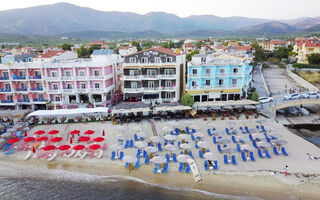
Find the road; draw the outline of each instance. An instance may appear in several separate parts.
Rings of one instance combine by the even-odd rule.
[[[263,67],[261,66],[263,65],[257,65],[254,69],[253,77],[253,81],[252,83],[253,87],[257,88],[256,89],[257,94],[258,93],[260,97],[267,97],[268,95],[262,79],[261,74],[259,68]]]

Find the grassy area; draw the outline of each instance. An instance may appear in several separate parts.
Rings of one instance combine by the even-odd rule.
[[[316,85],[316,86],[320,87],[320,72],[310,72],[302,71],[298,71],[297,73],[298,75],[312,84]]]

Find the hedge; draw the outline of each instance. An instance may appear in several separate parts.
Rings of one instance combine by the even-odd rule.
[[[306,64],[298,63],[294,63],[292,66],[295,68],[301,69],[305,68],[314,69],[320,69],[320,65],[314,65]]]

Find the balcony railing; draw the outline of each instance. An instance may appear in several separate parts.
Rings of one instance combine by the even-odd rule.
[[[165,102],[174,102],[175,100],[175,98],[162,98],[162,101]]]
[[[149,79],[158,79],[159,77],[159,75],[142,75],[142,78]]]
[[[87,88],[77,88],[77,92],[87,92],[88,91]]]
[[[41,79],[43,77],[40,75],[36,76],[29,76],[29,79]]]
[[[1,103],[14,103],[14,101],[12,100],[1,100]]]
[[[91,88],[90,90],[93,92],[102,92],[106,89],[102,88]]]
[[[58,89],[50,89],[49,88],[48,93],[60,93],[60,90]]]
[[[160,88],[158,87],[145,87],[143,88],[144,92],[155,93],[159,92]]]
[[[176,78],[176,74],[172,74],[168,75],[166,74],[161,74],[160,77],[162,79],[175,79]]]
[[[220,76],[218,77],[224,76],[228,76],[228,74],[226,73],[217,73],[216,76]]]
[[[128,79],[133,80],[137,80],[141,79],[141,75],[135,75],[133,76],[129,75],[125,75],[124,74],[123,79],[130,80]]]
[[[28,91],[28,88],[15,88],[14,91],[18,92],[27,91]]]
[[[35,98],[34,97],[33,102],[45,102],[47,101],[43,98]]]
[[[237,85],[232,84],[234,85],[224,85],[208,86],[195,86],[187,87],[187,90],[207,90],[222,89],[235,88],[239,88],[239,86]]]
[[[43,91],[43,88],[31,88],[31,91]]]
[[[90,76],[90,79],[103,79],[103,76]]]
[[[87,80],[87,76],[77,76],[76,79],[79,80]]]
[[[189,74],[188,77],[193,78],[199,78],[201,76],[197,74]]]
[[[59,80],[59,77],[48,77],[46,78],[48,81],[52,81]]]
[[[64,87],[63,92],[74,92],[74,89],[65,89]]]
[[[9,77],[5,77],[7,76],[3,77],[0,77],[0,80],[9,80]]]
[[[176,89],[176,87],[162,87],[162,90],[169,91],[175,91]]]
[[[18,99],[17,102],[22,103],[22,102],[26,102],[27,103],[31,101],[28,99]]]
[[[26,78],[26,76],[13,76],[13,80],[25,80]]]
[[[134,92],[143,92],[143,88],[124,88],[124,92],[129,92],[127,93]]]
[[[204,76],[205,77],[211,77],[213,75],[209,73],[205,73]]]
[[[71,76],[64,76],[60,78],[63,80],[73,80],[73,77]]]
[[[0,92],[11,92],[11,89],[9,88],[0,88]]]

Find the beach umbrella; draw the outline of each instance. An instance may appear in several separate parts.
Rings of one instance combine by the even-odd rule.
[[[142,131],[142,129],[140,125],[137,125],[133,127],[134,130],[140,132],[138,131]]]
[[[158,136],[154,136],[150,137],[150,140],[155,143],[161,142],[162,140],[162,138]]]
[[[218,142],[224,144],[228,144],[232,142],[228,139],[224,138],[220,139],[219,138]]]
[[[175,121],[171,121],[167,123],[169,124],[168,125],[175,128],[177,126],[177,122]]]
[[[217,111],[221,110],[221,106],[215,106],[211,107],[212,110]]]
[[[224,108],[222,109],[231,110],[234,108],[232,106],[228,105],[222,107]]]
[[[195,129],[200,129],[200,127],[198,125],[194,124],[193,125],[192,123],[191,128],[197,130]]]
[[[277,133],[272,133],[274,134],[270,134],[270,136],[276,138],[277,139],[282,138],[282,135],[281,135]]]
[[[163,137],[163,138],[169,141],[173,141],[177,139],[178,138],[174,135],[172,135],[168,134]]]
[[[92,150],[96,150],[100,148],[101,146],[98,144],[92,144],[94,145],[90,145],[89,148]]]
[[[103,130],[102,135],[103,136],[105,136],[105,130]]]
[[[124,156],[122,160],[123,162],[130,163],[135,163],[137,160],[137,158],[133,156]]]
[[[74,143],[73,142],[73,140],[71,136],[70,138],[70,144]]]
[[[277,139],[279,140],[274,140],[273,143],[275,143],[277,145],[281,146],[287,144],[287,142],[286,141],[282,139]]]
[[[138,137],[142,137],[143,138],[148,136],[148,134],[144,132],[138,132],[137,135]]]
[[[88,136],[81,136],[79,139],[80,142],[86,142],[90,141],[91,138]]]
[[[143,149],[148,153],[154,153],[158,152],[158,149],[156,147],[150,146],[148,146]]]
[[[78,130],[74,130],[69,133],[72,135],[80,134],[80,131]]]
[[[171,144],[169,144],[163,147],[168,151],[171,151],[172,152],[177,150],[178,148],[175,146]]]
[[[228,154],[235,153],[237,150],[235,148],[227,147],[229,148],[226,148],[222,151],[225,153],[230,153]]]
[[[91,135],[95,133],[96,132],[92,130],[88,130],[83,133],[86,135]]]
[[[194,135],[194,137],[198,137],[201,138],[205,136],[205,134],[201,132],[196,132]]]
[[[177,156],[177,160],[180,162],[185,163],[187,162],[187,159],[191,159],[191,156],[185,154],[181,154]]]
[[[233,125],[237,124],[233,121],[229,121],[226,123],[230,125],[229,126],[231,129],[233,126]]]
[[[203,155],[206,160],[208,160],[212,161],[217,160],[217,156],[211,152],[207,152]]]
[[[261,147],[266,148],[270,147],[272,145],[270,143],[263,141],[259,141],[261,142],[257,142],[257,146]]]
[[[262,139],[266,137],[262,134],[256,133],[251,135],[253,136],[252,137],[256,139]]]
[[[127,129],[123,126],[122,126],[118,127],[118,129],[119,131],[123,132]]]
[[[123,149],[125,147],[123,145],[119,144],[115,144],[110,147],[110,148],[118,151],[119,150]]]
[[[101,142],[105,140],[103,137],[97,137],[92,140],[95,142]]]
[[[135,147],[139,148],[143,148],[148,146],[148,143],[144,141],[137,141],[139,142],[135,142],[134,146],[135,144]]]
[[[126,135],[122,134],[118,134],[117,137],[119,140],[124,140],[128,137]]]
[[[64,151],[69,149],[72,147],[69,145],[62,145],[58,147],[59,150]]]
[[[237,136],[236,138],[241,141],[244,142],[246,142],[250,140],[248,136],[243,136],[245,135],[241,136]]]
[[[208,149],[209,148],[209,144],[205,141],[200,141],[199,143],[198,141],[198,146],[201,148]]]
[[[7,141],[8,144],[13,144],[20,141],[20,139],[18,138],[14,138]]]
[[[190,135],[188,134],[179,134],[177,137],[181,140],[185,140],[190,139]]]
[[[33,137],[27,137],[23,139],[25,143],[26,142],[32,142],[36,139]]]
[[[55,149],[56,147],[53,145],[48,145],[44,147],[41,149],[45,151],[50,151]]]
[[[48,140],[48,137],[46,136],[42,136],[44,137],[41,137],[36,140],[37,142],[44,141]]]
[[[36,150],[35,146],[32,146],[32,152],[35,153],[36,151]]]
[[[61,137],[55,137],[51,139],[51,142],[55,142],[53,143],[58,142],[62,141],[63,138]]]
[[[24,133],[24,137],[27,137],[27,131],[25,129]]]
[[[161,164],[166,163],[167,159],[163,156],[157,156],[153,158],[150,160],[150,161],[156,164]]]
[[[237,135],[238,134],[238,130],[237,129],[233,129],[231,132],[231,134]]]
[[[34,133],[36,135],[41,135],[45,133],[45,131],[43,130],[39,130]]]
[[[54,135],[59,133],[59,131],[57,130],[52,130],[47,133],[50,135]]]
[[[72,148],[77,151],[80,150],[81,150],[85,148],[85,145],[77,145]]]
[[[211,134],[216,135],[220,136],[225,135],[225,132],[221,131],[216,131]]]
[[[254,149],[251,145],[245,144],[246,145],[242,145],[241,148],[242,150],[253,151]]]
[[[183,143],[185,144],[181,144],[180,147],[180,148],[188,150],[192,149],[192,145],[187,143]]]
[[[162,128],[162,131],[167,132],[169,132],[173,130],[173,128],[168,126],[166,126]]]
[[[12,133],[16,132],[18,130],[14,127],[12,128],[7,129],[7,132]]]
[[[209,127],[213,127],[217,125],[216,123],[212,122],[211,122],[206,125]]]

